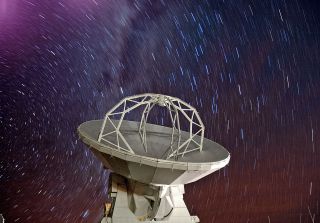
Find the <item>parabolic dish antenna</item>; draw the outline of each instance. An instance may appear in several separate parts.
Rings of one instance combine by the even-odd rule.
[[[101,161],[103,165],[112,171],[109,183],[109,194],[112,199],[111,203],[107,203],[105,209],[105,216],[101,222],[120,223],[148,222],[185,223],[199,222],[199,217],[191,216],[183,200],[184,185],[198,180],[227,165],[230,159],[230,153],[220,145],[204,137],[205,128],[197,111],[187,103],[177,98],[165,95],[148,93],[124,98],[110,110],[106,114],[104,120],[94,120],[83,123],[78,127],[78,134],[82,140]],[[170,118],[171,126],[167,127],[148,123],[149,115],[157,105],[167,110]],[[125,118],[140,110],[139,121],[130,121]]]

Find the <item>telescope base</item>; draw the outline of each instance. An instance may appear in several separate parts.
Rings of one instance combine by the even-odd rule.
[[[153,223],[157,222],[162,223],[200,223],[198,216],[191,216],[183,200],[184,189],[183,185],[167,186],[158,186],[143,184],[135,181],[129,180],[115,173],[111,173],[109,183],[109,196],[113,199],[111,203],[106,204],[105,216],[100,223]]]

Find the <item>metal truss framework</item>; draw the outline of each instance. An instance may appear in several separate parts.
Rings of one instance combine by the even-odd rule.
[[[176,159],[180,156],[184,156],[184,154],[195,151],[201,151],[202,149],[204,134],[204,125],[196,109],[185,102],[177,98],[165,95],[148,93],[145,94],[130,96],[123,99],[110,110],[106,113],[103,124],[99,133],[98,142],[108,146],[116,147],[117,149],[129,152],[135,154],[134,150],[131,147],[120,130],[121,125],[124,119],[126,114],[141,106],[142,106],[143,110],[139,127],[139,134],[146,153],[148,151],[146,126],[149,115],[154,106],[157,105],[168,109],[172,125],[171,139],[167,154],[165,158],[169,159],[173,157]],[[184,120],[189,121],[189,135],[188,139],[182,139],[181,134],[181,121]],[[113,134],[116,136],[116,144],[108,140],[108,136]],[[121,119],[116,120],[117,116]],[[191,142],[194,146],[190,146]]]

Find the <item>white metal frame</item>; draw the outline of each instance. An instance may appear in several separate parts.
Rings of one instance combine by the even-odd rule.
[[[131,111],[141,106],[145,106],[142,114],[138,132],[142,141],[145,150],[147,153],[147,136],[146,125],[150,112],[155,105],[165,107],[168,109],[172,125],[172,130],[170,146],[166,159],[169,159],[173,157],[176,159],[180,156],[184,156],[185,153],[196,151],[201,151],[202,149],[205,128],[201,119],[196,109],[187,103],[177,98],[165,95],[148,93],[138,95],[130,96],[123,99],[110,110],[106,114],[99,134],[98,141],[99,142],[106,145],[110,145],[120,150],[126,151],[134,154],[134,151],[129,144],[120,130],[120,128],[126,114]],[[184,117],[189,123],[189,138],[182,141],[180,125],[182,120],[181,117]],[[116,144],[107,139],[107,135],[116,134]],[[120,116],[119,120],[115,121],[114,116]],[[189,148],[190,143],[194,143],[195,147]],[[120,139],[124,144],[126,146],[120,146]],[[110,125],[108,129],[107,131],[106,125]],[[197,136],[200,136],[200,140]]]

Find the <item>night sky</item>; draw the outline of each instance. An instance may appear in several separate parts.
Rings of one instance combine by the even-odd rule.
[[[202,223],[245,223],[252,222],[281,223],[320,222],[320,15],[317,1],[284,0],[266,1],[227,0],[223,1],[147,0],[0,0],[0,211],[9,222],[98,222],[102,215],[103,205],[107,198],[108,172],[78,138],[76,131],[77,126],[87,120],[102,118],[104,113],[123,97],[139,93],[151,92],[171,95],[182,99],[196,107],[206,126],[205,136],[223,145],[231,154],[230,164],[225,168],[195,183],[187,185],[185,199],[192,214],[197,214]]]

